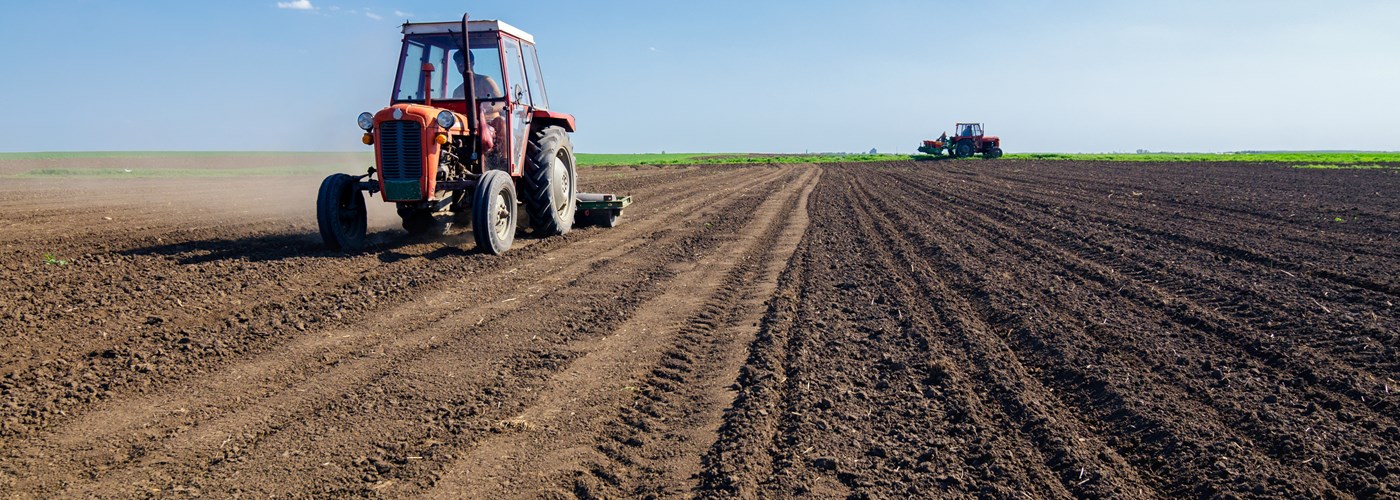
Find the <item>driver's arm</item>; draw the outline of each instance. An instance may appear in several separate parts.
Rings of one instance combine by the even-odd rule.
[[[497,82],[489,76],[484,76],[480,79],[486,84],[484,89],[478,87],[478,94],[484,94],[477,97],[481,98],[499,98],[504,96],[502,89]]]
[[[498,84],[489,76],[479,76],[477,80],[475,88],[478,99],[490,99],[499,98],[504,96],[503,92]],[[494,115],[498,114],[505,105],[501,102],[486,103],[483,107],[483,111],[489,120]]]

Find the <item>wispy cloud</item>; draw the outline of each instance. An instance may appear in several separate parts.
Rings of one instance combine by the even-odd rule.
[[[396,10],[394,12],[395,17],[406,18],[413,18],[415,14]]]
[[[383,18],[382,16],[371,12],[365,12],[365,15],[371,19],[376,20],[382,20]]]
[[[317,10],[312,4],[310,0],[293,0],[288,2],[277,2],[276,6],[280,9],[305,10]]]

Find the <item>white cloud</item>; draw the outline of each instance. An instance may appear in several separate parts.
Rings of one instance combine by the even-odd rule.
[[[277,2],[277,7],[281,9],[304,10],[317,10],[311,3],[310,0],[293,0],[288,2]]]
[[[394,13],[395,17],[408,18],[414,17],[414,14],[397,10],[395,10]]]
[[[365,15],[371,19],[376,20],[382,20],[382,16],[379,15],[371,12],[366,12]]]

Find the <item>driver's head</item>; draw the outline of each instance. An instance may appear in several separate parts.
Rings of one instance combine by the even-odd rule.
[[[464,65],[464,61],[474,66],[474,55],[469,51],[459,51],[454,54],[453,58],[456,65],[461,69]]]

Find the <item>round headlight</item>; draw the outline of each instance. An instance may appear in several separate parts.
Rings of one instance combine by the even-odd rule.
[[[448,129],[456,125],[456,119],[454,114],[450,111],[444,110],[437,115],[437,123],[441,128]]]
[[[357,123],[359,127],[366,131],[372,130],[373,126],[373,115],[368,112],[364,112],[359,115],[357,119]]]

